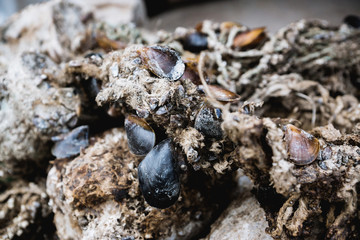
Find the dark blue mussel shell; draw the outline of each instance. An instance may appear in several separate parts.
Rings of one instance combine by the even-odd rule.
[[[147,203],[152,206],[161,209],[168,208],[176,202],[180,193],[180,181],[179,176],[174,159],[173,147],[170,139],[166,139],[161,142],[152,149],[142,161],[139,165],[138,170],[138,176],[140,184],[140,189]]]

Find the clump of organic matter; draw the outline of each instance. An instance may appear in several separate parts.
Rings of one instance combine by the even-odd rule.
[[[14,238],[34,229],[34,223],[47,221],[53,216],[47,211],[51,206],[59,239],[119,238],[150,239],[184,239],[204,237],[209,225],[226,206],[234,182],[232,178],[238,168],[254,183],[253,191],[270,224],[267,231],[272,237],[285,239],[313,237],[334,239],[359,238],[359,227],[360,137],[359,85],[360,73],[360,37],[355,17],[345,18],[346,25],[334,26],[320,20],[301,20],[281,29],[274,35],[267,34],[265,28],[250,29],[240,23],[202,21],[194,29],[178,28],[172,33],[163,31],[151,37],[132,25],[110,26],[82,16],[81,8],[64,2],[53,2],[41,5],[44,21],[35,21],[37,31],[29,31],[25,12],[1,27],[0,50],[11,62],[0,58],[0,169],[1,211],[5,212],[4,226],[12,226],[6,237]],[[46,177],[49,202],[41,187]],[[16,216],[29,224],[16,226]],[[24,202],[10,210],[11,201]],[[15,186],[23,191],[9,190]],[[27,12],[35,13],[32,7]],[[29,51],[30,47],[39,51]],[[51,156],[51,148],[56,158]]]

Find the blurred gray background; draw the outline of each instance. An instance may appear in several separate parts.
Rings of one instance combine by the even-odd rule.
[[[300,0],[296,1],[292,0],[225,0],[217,1],[205,2],[195,5],[185,6],[180,9],[176,9],[165,12],[153,17],[150,21],[150,27],[157,26],[166,30],[171,30],[178,26],[192,26],[204,19],[208,19],[215,20],[219,22],[224,21],[233,21],[241,23],[250,27],[266,26],[270,32],[274,32],[287,24],[303,18],[318,18],[327,20],[333,24],[340,24],[345,16],[351,14],[360,15],[360,0]]]
[[[202,20],[207,19],[218,21],[233,21],[241,23],[251,27],[266,26],[271,33],[275,31],[291,22],[304,18],[319,18],[327,20],[331,23],[338,25],[346,15],[353,14],[360,15],[360,0],[303,0],[301,1],[287,0],[212,0],[208,1],[204,0],[143,0],[147,10],[148,20],[142,22],[145,27],[154,30],[162,29],[171,30],[178,26],[191,27]],[[37,2],[43,2],[47,0],[0,0],[0,23],[4,22],[11,14],[25,7],[26,5]],[[113,3],[118,1],[120,5],[128,9],[127,4],[133,6],[142,0],[98,0],[97,5],[105,5],[109,2]],[[145,12],[136,13],[145,15]],[[84,4],[88,0],[83,0]]]

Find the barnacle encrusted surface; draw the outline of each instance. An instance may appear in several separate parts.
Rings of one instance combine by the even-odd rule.
[[[49,172],[47,183],[47,191],[51,199],[51,205],[55,214],[55,223],[60,239],[104,239],[132,237],[136,239],[146,239],[150,238],[161,239],[188,239],[195,236],[201,232],[222,203],[218,199],[209,197],[212,190],[206,190],[201,182],[191,186],[189,181],[185,177],[182,179],[184,184],[179,201],[169,208],[162,210],[154,208],[148,205],[140,193],[136,167],[141,159],[130,153],[127,146],[125,132],[121,129],[114,129],[104,133],[101,137],[96,138],[93,144],[71,162],[63,164],[59,161]]]
[[[30,184],[23,181],[18,181],[13,184],[5,191],[0,194],[0,239],[27,239],[52,238],[55,229],[51,223],[51,210],[47,203],[49,199],[45,191],[45,186],[44,181],[38,184],[31,182]]]
[[[265,133],[262,137],[247,133],[247,137],[238,137],[236,131],[232,134],[229,129],[238,129],[238,131],[244,132],[249,117],[236,113],[231,113],[224,120],[224,130],[228,133],[230,138],[239,142],[241,146],[246,144],[247,149],[238,149],[235,158],[240,159],[242,169],[255,183],[259,183],[260,190],[273,187],[280,196],[270,195],[262,200],[260,195],[259,200],[263,205],[270,223],[270,233],[275,238],[282,238],[303,236],[309,236],[313,234],[330,238],[343,239],[357,233],[357,217],[356,207],[358,202],[357,187],[360,180],[360,168],[358,164],[360,160],[359,136],[355,128],[353,134],[343,135],[331,125],[313,129],[314,133],[321,143],[322,151],[315,162],[304,166],[297,166],[288,160],[283,131],[279,125],[267,118],[260,120],[262,124],[258,126],[258,131]],[[267,156],[262,156],[254,153],[258,148],[267,149]],[[248,145],[248,137],[252,138],[251,142],[261,142],[261,137],[265,138],[262,145]],[[267,204],[271,203],[274,196],[279,199],[276,207]],[[312,225],[317,226],[327,231],[318,231],[314,228],[308,227]],[[325,215],[325,219],[321,218],[320,215]],[[261,194],[266,194],[267,190]],[[340,210],[340,214],[335,212]]]
[[[43,161],[50,158],[50,138],[55,135],[67,132],[77,124],[77,116],[81,101],[71,88],[66,87],[67,80],[59,62],[69,58],[78,46],[79,42],[83,36],[84,24],[80,21],[81,9],[67,2],[57,1],[53,1],[37,6],[30,6],[20,13],[15,15],[0,27],[0,71],[1,75],[0,84],[0,175],[6,177],[17,175],[23,177],[27,175],[36,175],[36,169],[27,166],[40,166],[44,169],[47,163]],[[4,182],[0,181],[0,185]]]
[[[31,161],[39,166],[45,158],[49,158],[50,154],[50,147],[49,142],[51,137],[55,135],[67,132],[70,128],[74,127],[77,121],[77,113],[80,106],[80,101],[77,95],[74,93],[72,88],[60,87],[56,81],[45,77],[48,74],[54,76],[60,73],[59,67],[50,59],[45,55],[37,53],[25,52],[10,62],[6,74],[1,82],[1,90],[0,129],[1,133],[0,140],[0,161],[4,167],[1,171],[9,171],[10,174],[16,174],[30,170],[34,171],[35,169],[24,168],[20,165]]]

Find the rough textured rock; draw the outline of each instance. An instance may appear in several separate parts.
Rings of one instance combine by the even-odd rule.
[[[43,165],[43,160],[50,157],[50,140],[52,136],[66,132],[76,124],[80,105],[80,98],[74,93],[72,88],[59,87],[57,82],[51,79],[46,77],[46,74],[53,76],[60,72],[57,65],[46,56],[38,53],[26,52],[10,62],[7,72],[1,82],[1,90],[0,129],[1,133],[0,138],[0,154],[1,169],[4,175],[22,173],[25,175],[31,171],[37,171],[33,168],[24,168],[24,163],[25,165],[35,164],[39,166]]]
[[[256,240],[258,239],[269,240],[273,238],[265,232],[268,227],[268,224],[266,220],[266,216],[264,211],[261,207],[254,195],[250,191],[253,185],[248,177],[242,176],[238,180],[239,188],[236,194],[237,196],[225,210],[211,227],[211,231],[205,239],[210,240],[222,239],[225,240],[235,239],[248,240]]]
[[[265,197],[260,197],[267,206],[262,205],[266,211],[269,222],[272,229],[271,234],[274,238],[279,238],[317,235],[329,238],[344,239],[349,236],[356,235],[357,217],[356,207],[358,202],[357,187],[360,180],[360,169],[358,164],[360,160],[359,135],[355,133],[336,137],[332,126],[314,128],[315,136],[319,139],[321,147],[317,160],[306,166],[297,166],[289,160],[284,140],[284,131],[275,123],[267,118],[260,119],[261,124],[257,126],[260,132],[266,132],[265,137],[267,146],[262,145],[262,149],[271,148],[271,156],[265,157],[253,154],[257,149],[261,149],[261,145],[256,144],[259,140],[248,142],[248,137],[257,139],[254,134],[241,135],[237,133],[247,131],[247,123],[251,117],[242,115],[238,113],[232,113],[226,116],[223,125],[225,130],[233,140],[247,146],[249,155],[239,148],[236,157],[240,162],[244,171],[255,183],[259,183],[259,189]],[[327,214],[325,219],[320,218],[320,214]],[[230,134],[230,129],[238,129]],[[273,199],[278,199],[271,207]],[[337,209],[341,214],[333,213]],[[351,224],[345,223],[351,219]],[[311,228],[311,224],[318,227]],[[251,126],[250,130],[255,130]]]
[[[67,58],[72,55],[71,51],[75,51],[84,37],[85,27],[81,20],[82,13],[79,7],[66,1],[56,0],[42,4],[29,6],[19,13],[12,16],[5,24],[1,26],[0,59],[0,65],[7,66],[8,59],[25,51],[37,51],[47,55],[54,61],[58,62]]]
[[[214,199],[210,197],[212,190],[206,190],[201,182],[191,186],[192,183],[187,181],[187,175],[183,176],[183,186],[179,201],[170,208],[162,210],[151,207],[144,200],[139,190],[136,167],[140,159],[129,152],[124,131],[120,129],[114,129],[104,133],[102,137],[97,138],[93,144],[86,149],[76,158],[70,162],[56,161],[54,166],[48,174],[47,191],[51,199],[50,204],[55,214],[54,220],[60,239],[106,239],[132,237],[136,239],[188,239],[196,236],[202,232],[221,204],[225,199]]]
[[[38,171],[43,173],[47,163],[43,160],[50,159],[50,137],[69,131],[77,122],[80,106],[80,99],[74,92],[73,88],[66,87],[67,80],[58,62],[67,59],[78,46],[77,44],[84,35],[84,25],[80,20],[81,15],[80,8],[63,1],[52,1],[47,3],[35,6],[30,6],[23,11],[13,16],[1,27],[0,56],[0,132],[0,176],[6,178],[15,174],[24,177],[36,175],[36,168],[26,166],[34,165],[43,169]],[[0,181],[0,186],[5,182]]]
[[[146,11],[144,3],[142,0],[134,0],[130,1],[124,0],[104,0],[100,2],[96,0],[89,0],[85,2],[81,0],[69,0],[69,1],[78,5],[83,9],[83,11],[92,13],[95,19],[99,21],[104,21],[111,25],[115,25],[120,24],[132,22],[138,25],[142,25],[146,19]]]

